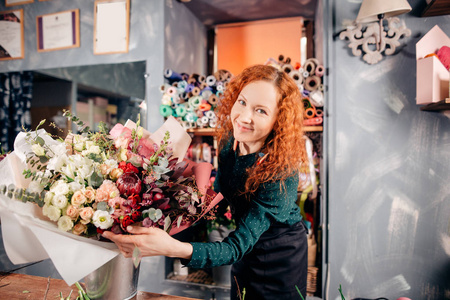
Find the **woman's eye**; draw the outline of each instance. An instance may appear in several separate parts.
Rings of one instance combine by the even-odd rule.
[[[244,106],[245,106],[245,101],[243,100],[238,100],[238,103]]]
[[[256,111],[260,114],[267,114],[267,112],[263,109],[257,109]]]

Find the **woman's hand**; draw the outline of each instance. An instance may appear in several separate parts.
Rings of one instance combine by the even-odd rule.
[[[130,235],[115,234],[109,231],[105,231],[102,235],[116,244],[123,255],[128,258],[132,256],[134,248],[138,247],[142,256],[164,256],[182,258],[187,259],[191,258],[193,249],[191,244],[187,243],[181,242],[173,238],[167,233],[165,231],[158,228],[148,228],[136,226],[128,226],[127,231],[132,234]]]

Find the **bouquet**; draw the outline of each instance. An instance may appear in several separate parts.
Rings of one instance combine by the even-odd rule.
[[[127,226],[136,223],[146,227],[158,227],[174,234],[188,227],[202,218],[213,218],[214,208],[222,198],[207,187],[212,165],[205,163],[200,164],[188,163],[182,159],[190,143],[190,138],[174,118],[169,118],[160,130],[152,134],[144,130],[139,123],[128,121],[125,125],[117,124],[108,132],[104,126],[100,126],[99,132],[92,132],[76,117],[65,111],[66,116],[78,125],[81,130],[79,134],[70,134],[63,140],[55,140],[39,127],[43,122],[32,132],[23,132],[16,138],[15,151],[8,155],[0,164],[0,172],[3,177],[10,175],[15,179],[7,185],[0,186],[0,190],[9,199],[2,198],[3,210],[6,211],[14,198],[26,203],[34,202],[28,217],[36,221],[26,226],[42,225],[42,221],[47,221],[45,229],[72,236],[82,236],[77,240],[84,242],[87,236],[99,240],[103,231],[110,230],[116,233],[126,233]],[[53,251],[45,244],[49,234],[36,235],[35,228],[30,227],[47,252]],[[5,167],[7,164],[15,166],[17,161],[26,163],[23,168]],[[17,215],[21,213],[16,208],[8,209]],[[2,221],[8,217],[2,212]],[[48,223],[53,224],[53,228],[49,227]],[[12,174],[4,174],[13,170]]]

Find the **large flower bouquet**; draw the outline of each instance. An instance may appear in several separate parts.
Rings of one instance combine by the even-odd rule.
[[[116,233],[126,233],[127,226],[135,223],[147,227],[158,227],[174,234],[188,227],[202,218],[213,218],[214,208],[222,198],[208,187],[212,167],[209,163],[196,164],[183,160],[185,153],[190,142],[190,137],[174,118],[169,118],[157,132],[151,134],[142,128],[139,123],[128,121],[125,125],[117,124],[109,132],[102,125],[99,132],[92,132],[76,117],[67,112],[66,116],[80,127],[79,134],[70,134],[63,140],[55,140],[39,127],[34,131],[20,133],[15,142],[15,150],[0,162],[0,201],[0,212],[2,219],[2,229],[8,236],[6,220],[11,216],[7,211],[22,215],[22,208],[16,209],[10,199],[17,199],[29,205],[33,201],[31,213],[27,214],[39,222],[26,225],[40,241],[48,254],[55,250],[55,237],[49,239],[50,235],[60,237],[62,233],[77,236],[100,238],[103,230],[110,230]],[[42,234],[36,229],[42,220],[52,223],[55,230],[45,225],[46,233]],[[29,222],[21,218],[18,223]],[[20,162],[25,162],[19,168]]]

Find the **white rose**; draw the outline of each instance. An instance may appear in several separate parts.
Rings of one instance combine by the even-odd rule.
[[[101,229],[105,230],[111,227],[112,226],[114,221],[110,214],[108,212],[100,210],[96,210],[92,218],[92,221],[95,226]]]
[[[49,218],[51,220],[57,222],[61,215],[61,210],[58,208],[52,205],[47,205],[46,203],[43,207],[43,214]]]
[[[68,200],[66,196],[61,194],[57,194],[52,198],[51,203],[58,208],[61,209],[65,208],[68,204]]]
[[[72,182],[71,182],[67,185],[69,185],[69,190],[74,193],[75,192],[79,190],[82,190],[84,186],[78,182],[76,181]]]
[[[54,195],[55,194],[51,192],[47,192],[44,197],[44,202],[46,205],[50,205]]]
[[[50,191],[54,193],[55,195],[59,194],[61,195],[65,195],[70,192],[69,186],[67,183],[61,180],[58,180],[50,189]]]
[[[35,156],[44,156],[45,154],[45,149],[39,144],[33,144],[31,147],[32,151],[37,155]]]
[[[59,229],[64,231],[68,231],[72,229],[74,224],[73,223],[72,219],[68,216],[63,216],[58,220],[57,224]]]

